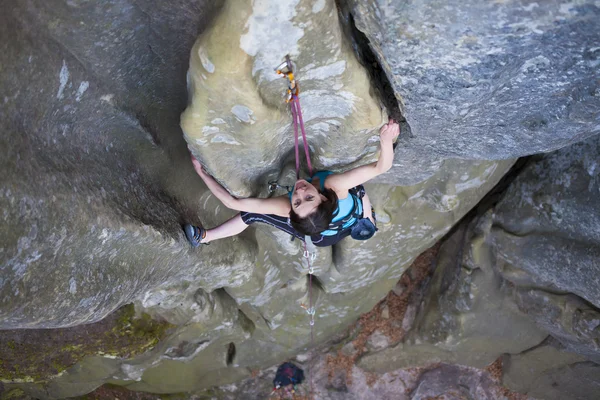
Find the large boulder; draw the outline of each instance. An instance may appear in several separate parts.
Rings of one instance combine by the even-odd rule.
[[[190,147],[211,173],[235,193],[246,196],[264,188],[269,179],[278,178],[293,154],[293,127],[291,113],[284,100],[287,83],[274,70],[288,53],[296,65],[296,76],[299,80],[301,109],[315,169],[344,169],[357,162],[373,161],[378,147],[378,129],[387,119],[373,90],[366,70],[361,66],[343,33],[334,1],[240,1],[226,1],[210,29],[200,36],[191,52],[188,76],[190,103],[183,115],[181,125]]]
[[[491,228],[487,236],[487,242],[495,255],[493,265],[505,279],[522,288],[518,293],[517,300],[520,308],[568,349],[586,356],[590,360],[600,363],[600,200],[600,136],[595,136],[585,141],[540,157],[529,164],[511,185],[500,203],[495,207]]]
[[[600,291],[599,235],[600,223],[599,181],[600,136],[596,136],[549,154],[531,158],[504,192],[499,202],[471,222],[467,221],[448,238],[442,245],[427,296],[420,307],[414,324],[402,343],[364,356],[358,365],[370,371],[383,373],[395,368],[442,362],[449,362],[481,367],[506,353],[506,380],[510,388],[544,398],[560,398],[572,390],[574,398],[586,398],[597,389],[598,381],[596,376],[600,362],[600,309],[597,303],[597,295]]]
[[[434,271],[424,299],[415,305],[418,312],[404,340],[395,346],[364,355],[358,365],[368,371],[382,373],[396,368],[423,367],[437,362],[454,363],[482,368],[492,363],[504,353],[519,353],[537,345],[547,336],[546,332],[538,327],[517,305],[513,299],[515,288],[505,284],[501,276],[495,272],[490,262],[488,254],[477,249],[482,240],[481,226],[464,224],[445,240],[434,263]]]
[[[573,293],[600,309],[600,227],[600,136],[595,136],[585,141],[542,157],[528,166],[509,188],[505,196],[495,209],[492,236],[499,262],[498,267],[511,281],[525,285],[535,282],[536,287],[542,286],[560,293]],[[511,273],[515,269],[522,272]]]
[[[65,328],[97,321],[126,303],[179,327],[152,351],[129,360],[90,357],[47,384],[22,386],[39,397],[59,398],[82,394],[109,380],[133,389],[169,393],[233,382],[251,374],[251,368],[268,366],[311,347],[309,318],[299,304],[308,302],[308,278],[299,243],[268,227],[251,228],[242,235],[193,251],[186,242],[179,224],[190,221],[212,227],[232,216],[203,186],[189,164],[188,144],[214,174],[238,195],[266,195],[266,182],[274,176],[289,180],[292,143],[289,115],[280,97],[285,81],[269,78],[272,69],[288,50],[298,64],[302,89],[301,98],[316,166],[342,170],[377,159],[377,130],[386,115],[404,110],[408,122],[391,171],[367,187],[379,217],[380,231],[373,240],[361,243],[346,239],[336,247],[318,250],[313,290],[316,306],[315,343],[322,343],[382,299],[415,257],[438,240],[485,195],[511,166],[513,156],[558,146],[593,133],[594,94],[591,68],[597,53],[587,48],[594,32],[596,7],[577,7],[556,27],[540,16],[539,33],[522,36],[529,47],[506,42],[507,54],[535,46],[555,50],[554,32],[573,32],[570,48],[582,54],[566,73],[565,93],[578,93],[570,103],[557,95],[550,98],[570,110],[522,128],[520,116],[538,113],[538,96],[524,106],[521,92],[494,85],[488,101],[519,105],[521,115],[503,107],[489,109],[506,116],[503,132],[477,118],[484,108],[473,107],[473,118],[442,113],[447,128],[429,114],[417,114],[418,107],[398,105],[403,95],[397,83],[404,74],[383,65],[393,85],[387,86],[372,77],[371,67],[363,70],[351,48],[365,52],[366,46],[346,41],[350,18],[338,17],[333,1],[301,2],[225,2],[212,28],[194,42],[222,3],[182,0],[171,3],[113,0],[99,4],[81,1],[45,2],[32,0],[7,4],[0,19],[0,84],[3,106],[0,110],[2,184],[0,190],[2,213],[0,256],[0,329]],[[462,329],[464,339],[492,334],[476,323],[476,316],[499,311],[507,323],[518,321],[536,340],[543,325],[533,327],[511,303],[483,304],[513,293],[488,272],[471,274],[468,264],[458,268],[465,281],[459,285],[483,303],[452,309],[430,300],[430,315],[448,315],[452,326],[440,332],[439,341]],[[564,332],[583,332],[573,343],[578,349],[594,334],[587,316],[577,326],[561,325]],[[188,143],[179,128],[179,116],[187,104],[185,74],[191,47],[190,105],[182,121]],[[547,90],[542,74],[518,74],[525,88]],[[593,293],[578,293],[575,283],[564,281],[558,272],[552,281],[594,303]],[[512,77],[500,62],[490,64],[485,74]],[[448,290],[445,299],[461,306],[464,292]],[[433,320],[419,321],[421,338],[437,326]],[[466,358],[479,366],[501,349],[499,345],[478,359]],[[286,34],[271,40],[265,27],[282,28]],[[450,9],[459,16],[476,8],[468,4]],[[483,105],[482,82],[470,90]],[[256,49],[254,40],[273,46],[266,52]],[[547,130],[559,128],[558,140],[547,137]],[[418,21],[422,11],[400,15]],[[390,47],[386,56],[393,65],[396,56]],[[229,67],[240,68],[234,82]],[[468,352],[469,341],[455,342]],[[431,124],[430,134],[423,134],[426,120]],[[379,22],[388,27],[387,11]],[[506,3],[507,12],[521,7]],[[460,63],[464,54],[450,53]],[[272,19],[270,5],[280,12]],[[442,271],[458,272],[450,265]],[[223,125],[237,131],[220,131]]]
[[[182,2],[174,9],[158,3],[141,6],[134,2],[111,1],[100,4],[75,1],[55,2],[29,1],[3,5],[0,51],[2,106],[0,110],[2,184],[0,188],[0,204],[3,210],[0,231],[0,328],[54,328],[98,321],[123,304],[129,303],[143,292],[162,283],[187,279],[196,281],[202,260],[192,253],[182,237],[180,223],[196,216],[196,197],[201,187],[189,163],[184,141],[178,128],[179,114],[185,105],[185,83],[186,53],[213,10],[208,2]],[[235,255],[222,253],[214,258],[216,265],[239,265],[244,252],[241,248]],[[212,287],[224,287],[223,274]]]
[[[381,373],[397,368],[441,362],[450,362],[482,367],[504,354],[515,354],[513,366],[522,363],[524,368],[531,363],[531,374],[546,382],[563,370],[571,376],[579,371],[587,376],[597,371],[600,360],[600,309],[597,302],[600,289],[600,201],[600,171],[597,164],[600,159],[600,135],[555,152],[531,158],[509,185],[497,204],[470,222],[466,221],[442,245],[427,297],[420,306],[413,326],[403,342],[393,347],[364,356],[358,364],[368,370]],[[543,390],[539,384],[532,384],[513,369],[510,373],[511,388],[548,394],[549,398],[559,398],[561,391]],[[557,353],[536,364],[534,355],[528,353],[548,336],[552,337],[559,351],[549,350],[542,354]],[[593,389],[582,379],[579,392],[587,394]]]
[[[404,1],[346,0],[340,2],[350,14],[346,20],[355,26],[355,41],[371,61],[377,61],[393,89],[412,133],[410,140],[398,148],[396,162],[406,174],[402,180],[418,179],[435,169],[435,160],[447,158],[462,158],[503,159],[554,150],[599,133],[600,87],[599,73],[600,53],[600,9],[594,0],[529,2],[520,0],[495,2],[477,0],[425,1]]]

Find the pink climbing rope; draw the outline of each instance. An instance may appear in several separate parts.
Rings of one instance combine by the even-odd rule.
[[[313,173],[310,157],[308,143],[306,136],[299,100],[297,95],[293,95],[290,104],[293,119],[295,142],[295,150],[296,172],[297,180],[300,176],[300,164],[299,143],[298,126],[300,126],[305,151],[305,155],[310,177]],[[309,252],[305,241],[304,244],[304,253],[306,256],[309,273],[309,305],[308,312],[311,319],[310,324],[311,346],[311,352],[314,345],[314,311],[312,299],[312,269]],[[313,387],[312,368],[308,366],[310,390],[309,397],[312,400],[314,391]]]
[[[313,171],[310,156],[310,151],[306,135],[301,108],[298,96],[299,90],[293,75],[295,66],[287,55],[285,60],[281,65],[276,68],[276,72],[288,78],[289,82],[288,99],[293,120],[295,153],[296,174],[296,178],[300,180],[300,163],[299,140],[299,127],[301,132],[309,176],[313,177]],[[314,317],[315,311],[313,306],[312,293],[312,283],[313,271],[310,258],[311,258],[305,240],[304,243],[304,255],[307,260],[309,279],[309,307],[307,311],[310,317],[310,326],[311,344],[309,354],[314,346]],[[312,369],[309,364],[309,375],[310,389],[309,398],[313,400],[313,386]],[[287,72],[283,71],[287,68]]]
[[[302,134],[303,143],[309,174],[311,177],[313,173],[312,166],[310,159],[309,148],[308,142],[306,136],[302,113],[299,100],[297,95],[293,95],[290,104],[290,108],[292,113],[294,129],[295,141],[295,147],[296,169],[297,179],[299,179],[300,173],[299,139],[298,132],[298,128],[299,126]]]

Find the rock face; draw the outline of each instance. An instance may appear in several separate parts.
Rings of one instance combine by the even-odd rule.
[[[600,135],[543,157],[528,167],[511,186],[504,199],[496,208],[493,220],[493,238],[500,263],[499,267],[510,279],[523,285],[533,282],[527,276],[542,277],[542,281],[536,280],[536,286],[544,286],[561,293],[573,293],[595,306],[600,308],[600,293],[596,290],[600,284]],[[523,273],[511,275],[511,269],[516,265]]]
[[[510,40],[494,42],[504,53],[492,53],[465,42],[469,54],[486,54],[482,76],[458,53],[447,53],[463,64],[456,74],[473,74],[476,85],[455,90],[456,98],[437,99],[409,95],[429,86],[402,82],[411,75],[395,67],[406,42],[391,42],[389,36],[371,36],[381,26],[394,26],[387,8],[378,23],[354,10],[354,20],[364,19],[363,27],[392,84],[388,86],[369,79],[370,67],[364,71],[337,23],[351,20],[344,13],[339,21],[332,1],[246,2],[217,3],[187,0],[166,3],[117,0],[98,3],[73,1],[47,3],[30,0],[7,5],[0,19],[0,64],[2,168],[0,246],[0,329],[64,328],[98,321],[124,304],[135,302],[136,309],[178,326],[172,334],[147,353],[131,359],[89,357],[49,383],[12,383],[39,398],[62,398],[85,394],[108,380],[135,390],[168,393],[198,390],[247,378],[253,368],[265,368],[310,347],[310,320],[299,304],[307,303],[308,279],[299,242],[267,227],[250,228],[242,235],[193,251],[185,241],[179,224],[192,221],[210,227],[233,216],[205,189],[190,167],[187,144],[236,195],[265,195],[266,182],[273,177],[290,178],[291,137],[288,113],[280,97],[285,82],[268,77],[276,63],[288,50],[299,65],[303,104],[315,166],[343,170],[377,158],[376,130],[387,114],[402,109],[408,122],[391,171],[366,187],[379,215],[380,230],[375,239],[362,243],[348,239],[333,248],[320,249],[315,263],[316,343],[323,343],[377,303],[391,289],[415,257],[436,242],[496,184],[513,163],[511,157],[557,147],[596,132],[597,96],[593,78],[597,52],[592,48],[597,6],[567,6],[565,20],[555,26],[542,11],[556,6],[493,5],[513,16],[518,12],[540,13],[537,29],[543,33],[514,33],[518,26],[506,25]],[[482,366],[504,351],[518,353],[538,343],[550,332],[568,349],[594,361],[597,354],[596,306],[594,273],[598,266],[581,245],[597,239],[593,230],[568,235],[585,279],[572,279],[558,269],[544,270],[519,249],[511,231],[535,226],[566,235],[566,226],[578,227],[578,222],[550,200],[528,210],[539,222],[530,221],[515,208],[510,197],[469,230],[462,257],[447,247],[448,263],[441,263],[422,313],[414,308],[415,324],[407,340],[397,347],[417,361],[436,359]],[[573,192],[563,192],[566,197],[597,186],[592,152],[585,171],[572,175]],[[546,91],[553,76],[564,92],[551,92],[547,113],[540,111],[541,96],[521,100],[523,90]],[[557,79],[552,63],[567,51],[580,53],[564,72],[566,80]],[[550,61],[529,62],[511,54],[535,47]],[[186,106],[185,72],[192,47],[188,80],[191,96],[182,120],[186,142],[179,128],[179,115]],[[397,18],[418,21],[430,5],[400,14]],[[479,8],[467,3],[448,10],[460,17]],[[485,105],[496,122],[502,114],[505,126],[482,123]],[[447,82],[433,71],[415,68],[423,79]],[[542,112],[543,121],[524,126],[521,118]],[[532,247],[554,246],[549,238],[532,237]],[[472,107],[463,115],[447,111],[461,102]],[[580,198],[582,210],[596,206],[591,195]],[[486,324],[497,321],[507,325],[501,336]],[[266,26],[288,34],[270,40]],[[414,52],[427,65],[427,47]],[[400,368],[407,362],[399,358],[385,361]],[[568,48],[557,40],[572,32]],[[441,109],[439,121],[425,104]],[[201,33],[211,19],[213,28]]]
[[[1,229],[0,328],[45,328],[64,327],[96,321],[153,287],[170,280],[179,281],[194,276],[202,261],[190,252],[181,237],[179,223],[195,214],[195,198],[200,188],[186,157],[185,145],[178,128],[179,112],[185,105],[185,56],[212,8],[199,2],[180,2],[178,12],[158,4],[141,7],[132,2],[105,2],[101,5],[72,1],[52,3],[31,1],[6,5],[1,30],[2,75],[0,81],[3,103],[0,113],[3,178],[0,191],[0,203],[3,210]],[[150,24],[150,19],[163,21],[159,27]],[[217,257],[240,257],[241,252]],[[175,28],[169,26],[172,18],[178,19]],[[179,42],[181,49],[167,43]]]
[[[545,156],[528,166],[511,186],[504,198],[495,209],[492,228],[489,235],[496,257],[496,268],[505,279],[522,288],[517,296],[517,304],[541,327],[550,333],[569,350],[582,354],[588,359],[600,363],[600,298],[598,294],[600,286],[600,218],[600,135]]]
[[[481,237],[463,225],[441,247],[427,294],[419,306],[419,311],[404,341],[392,348],[366,355],[360,361],[359,365],[368,371],[380,373],[390,369],[424,366],[439,362],[454,363],[482,368],[490,364],[504,353],[519,353],[537,345],[546,338],[547,333],[541,329],[519,309],[512,299],[515,289],[503,283],[502,277],[495,273],[486,254],[476,251],[472,246],[480,243]]]
[[[286,82],[274,70],[289,53],[297,67],[296,76],[299,80],[302,112],[312,153],[312,162],[317,170],[349,168],[354,163],[374,160],[378,139],[378,129],[387,118],[372,90],[366,70],[360,65],[342,31],[334,1],[278,1],[263,0],[253,2],[228,0],[209,30],[198,39],[192,50],[188,75],[190,105],[183,114],[181,125],[191,149],[212,173],[236,194],[247,196],[263,188],[269,179],[277,179],[293,154],[293,131],[291,114],[284,100]]]
[[[405,145],[398,148],[397,163],[412,173],[405,178],[417,179],[435,168],[432,160],[448,158],[503,159],[553,150],[599,133],[600,87],[599,75],[600,51],[596,45],[600,40],[600,10],[597,2],[591,0],[530,2],[526,1],[490,2],[475,0],[429,1],[376,1],[346,0],[341,2],[352,14],[355,25],[365,35],[357,34],[358,41],[372,50],[374,58],[380,62],[402,106],[402,112],[411,128],[412,136]]]
[[[470,223],[465,223],[450,236],[442,246],[427,296],[405,341],[399,345],[364,356],[358,365],[369,371],[383,373],[398,367],[416,366],[439,362],[450,362],[482,367],[504,354],[505,383],[511,389],[540,398],[556,399],[565,398],[582,399],[593,398],[599,384],[597,375],[600,367],[600,309],[595,298],[599,290],[600,259],[597,255],[600,242],[598,238],[600,203],[597,199],[600,193],[598,163],[600,159],[600,136],[596,136],[550,154],[532,158],[510,185],[497,205]]]
[[[522,393],[526,393],[535,398],[554,400],[564,399],[583,400],[594,398],[597,394],[598,380],[600,373],[600,365],[589,361],[579,355],[564,351],[564,347],[553,341],[549,341],[543,345],[523,354],[506,356],[503,380],[505,384],[512,389]]]

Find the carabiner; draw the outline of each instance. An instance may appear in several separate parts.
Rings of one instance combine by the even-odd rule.
[[[277,181],[269,181],[268,184],[268,189],[269,193],[272,193],[280,187],[280,186]]]
[[[299,92],[299,88],[294,76],[295,75],[296,67],[292,60],[290,59],[289,55],[285,55],[285,61],[275,68],[275,72],[283,77],[288,79],[288,89],[286,95],[286,101],[287,103],[291,102],[294,96],[298,96]]]

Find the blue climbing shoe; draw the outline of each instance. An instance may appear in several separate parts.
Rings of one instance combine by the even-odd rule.
[[[206,243],[201,243],[201,240],[206,237],[206,230],[201,227],[197,227],[190,224],[186,224],[183,228],[187,238],[190,243],[193,247],[197,247],[201,244],[208,244]]]

